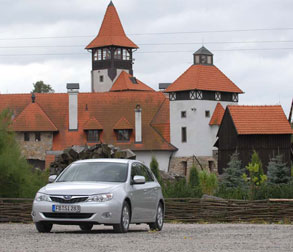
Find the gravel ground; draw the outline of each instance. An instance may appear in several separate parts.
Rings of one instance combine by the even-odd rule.
[[[81,232],[77,226],[64,226],[54,225],[51,233],[45,234],[41,234],[37,232],[33,224],[0,224],[0,252],[13,251],[21,252],[32,251],[68,252],[79,251],[89,252],[94,251],[169,251],[194,251],[198,252],[227,251],[239,252],[246,251],[254,251],[277,252],[284,251],[288,252],[293,251],[293,225],[253,224],[165,224],[162,232],[150,232],[147,225],[130,225],[130,231],[126,234],[117,234],[113,233],[112,228],[103,226],[95,226],[91,233],[87,233]]]

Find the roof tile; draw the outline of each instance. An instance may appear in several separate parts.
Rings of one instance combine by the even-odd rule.
[[[112,4],[108,6],[108,7],[105,14],[100,30],[97,36],[86,48],[87,49],[91,49],[99,47],[115,45],[116,46],[126,47],[133,48],[138,48],[138,46],[134,43],[127,37],[125,33],[117,12],[116,9],[113,4]]]
[[[113,87],[109,90],[112,91],[154,91],[154,90],[139,80],[135,78],[136,82],[138,83],[133,83],[130,78],[134,78],[133,76],[124,71],[122,71],[117,79],[112,86]]]
[[[209,124],[210,125],[220,125],[223,117],[224,115],[225,110],[221,104],[219,103],[217,103],[217,104],[214,111],[210,121]]]
[[[167,92],[173,92],[191,90],[196,90],[217,91],[224,92],[243,93],[243,91],[236,86],[231,80],[214,65],[192,65],[164,91]]]
[[[290,125],[282,108],[280,105],[266,106],[243,106],[229,105],[227,107],[230,113],[238,134],[240,135],[257,134],[292,134],[292,130]]]

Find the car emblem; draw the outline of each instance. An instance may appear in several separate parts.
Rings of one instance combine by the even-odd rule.
[[[69,200],[73,197],[69,195],[65,195],[64,198],[65,200]]]

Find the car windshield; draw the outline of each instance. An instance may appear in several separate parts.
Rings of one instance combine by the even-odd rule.
[[[57,180],[57,182],[66,182],[79,181],[83,182],[87,181],[112,182],[125,182],[127,178],[128,169],[128,164],[123,163],[105,162],[89,162],[87,163],[77,163],[73,164],[64,171]]]

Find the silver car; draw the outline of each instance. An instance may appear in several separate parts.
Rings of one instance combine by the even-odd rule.
[[[77,161],[68,166],[57,178],[55,175],[49,177],[49,184],[39,190],[33,202],[32,217],[38,231],[41,232],[50,232],[52,228],[53,224],[70,224],[79,225],[82,231],[90,231],[95,224],[113,225],[115,232],[123,233],[128,231],[130,223],[147,223],[151,230],[161,230],[163,226],[164,216],[164,201],[160,185],[153,174],[150,169],[140,162],[135,160],[117,159],[93,159]]]

